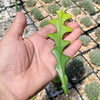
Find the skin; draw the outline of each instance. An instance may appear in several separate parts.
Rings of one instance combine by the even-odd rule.
[[[28,99],[29,97],[33,95],[37,92],[55,77],[57,73],[55,70],[56,60],[54,56],[51,52],[51,51],[55,46],[55,42],[47,37],[47,34],[56,32],[56,28],[52,25],[50,24],[41,29],[32,35],[24,39],[22,37],[24,29],[26,25],[26,18],[24,14],[20,12],[18,12],[14,21],[9,30],[4,36],[0,42],[0,81],[1,87],[4,87],[4,89],[0,88],[0,91],[2,95],[5,88],[6,90],[6,92],[4,92],[6,96],[4,96],[4,99],[1,98],[0,100],[6,100],[5,98],[7,97],[7,100],[10,100],[11,95],[13,99],[12,100],[24,100]],[[71,43],[64,51],[64,54],[69,56],[72,57],[80,48],[82,44],[80,40],[78,40],[79,36],[81,35],[81,31],[78,24],[75,22],[68,24],[68,22],[65,22],[65,25],[67,25],[73,28],[73,32],[67,35],[65,35],[64,40],[68,40],[72,42]]]

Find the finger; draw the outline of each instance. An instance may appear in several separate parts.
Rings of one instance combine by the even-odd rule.
[[[49,38],[47,41],[51,43],[51,44],[55,46],[55,41],[53,39]]]
[[[80,28],[76,28],[74,31],[64,38],[64,40],[67,40],[71,42],[71,43],[78,39],[82,32]],[[50,39],[47,40],[50,41],[55,47],[55,43],[54,40]]]
[[[68,24],[68,21],[66,21],[65,24],[66,26],[70,26],[73,30],[73,31],[77,28],[79,28],[79,24],[76,22],[72,22]],[[70,33],[65,33],[67,34],[64,34],[63,38],[67,37]]]
[[[18,37],[22,37],[22,35],[24,31],[24,29],[26,25],[26,19],[25,14],[24,14],[21,12],[17,12],[15,19],[8,32],[6,33],[12,36],[20,38]]]
[[[79,28],[79,24],[76,22],[72,22],[68,24],[66,22],[65,25],[70,26],[73,30],[77,28]]]
[[[82,32],[80,28],[79,29],[79,25],[75,22],[73,22],[68,26],[70,26],[74,29],[73,32],[67,35],[65,33],[64,37],[64,41],[65,40],[71,41],[71,43],[78,39]],[[50,39],[47,40],[50,41],[52,43],[53,43],[54,46],[55,44],[54,40]]]
[[[65,21],[64,25],[67,25],[68,23],[68,21]]]
[[[82,32],[80,28],[76,28],[74,31],[64,38],[64,40],[72,41],[71,42],[71,43],[78,39]]]
[[[50,24],[48,25],[47,25],[41,29],[37,32],[34,34],[37,34],[44,38],[48,38],[48,36],[47,35],[51,33],[55,33],[57,31],[55,26],[51,24]],[[74,29],[80,26],[75,22],[73,22],[68,25],[68,26],[72,27]],[[66,20],[65,25],[68,24],[68,20],[67,22]]]
[[[73,42],[68,48],[64,50],[64,54],[71,57],[72,58],[75,54],[75,52],[76,54],[78,50],[79,52],[79,50],[82,45],[81,41],[79,40],[77,40]]]
[[[56,31],[56,27],[54,25],[50,24],[48,25],[47,25],[35,33],[36,34],[37,34],[44,38],[48,38],[48,36],[47,35],[51,33],[55,33]]]

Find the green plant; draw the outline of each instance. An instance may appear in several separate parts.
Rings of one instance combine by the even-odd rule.
[[[83,62],[82,60],[75,57],[76,58],[71,59],[68,63],[66,67],[66,73],[67,75],[70,79],[75,78],[79,79],[83,76],[85,69],[84,71]]]
[[[3,16],[1,16],[0,19],[1,20],[5,17]]]
[[[92,0],[95,2],[99,4],[100,4],[100,0]]]
[[[65,7],[73,5],[71,4],[73,3],[69,0],[63,0],[62,2]]]
[[[66,13],[65,12],[64,10],[60,10],[58,11],[57,12],[57,13],[59,17],[59,18],[51,20],[50,23],[54,25],[57,29],[57,32],[52,34],[53,33],[49,34],[48,33],[48,37],[53,39],[55,41],[56,45],[56,46],[52,51],[52,52],[55,56],[57,61],[57,63],[55,67],[55,68],[58,73],[62,84],[62,88],[67,96],[68,93],[68,78],[65,74],[65,66],[66,62],[71,58],[69,56],[65,56],[63,53],[63,51],[64,47],[65,47],[70,44],[70,41],[61,40],[63,39],[63,35],[66,33],[72,32],[72,28],[68,26],[66,26],[64,25],[65,21],[71,18],[72,16]]]
[[[81,14],[81,9],[79,8],[73,8],[72,13],[76,16]]]
[[[86,16],[82,18],[80,22],[83,24],[87,27],[91,26],[92,24],[92,22],[88,16]]]
[[[17,1],[19,0],[15,0],[15,1],[16,13],[18,10],[18,5]]]
[[[88,84],[85,86],[85,90],[86,94],[89,99],[90,100],[98,100],[98,98],[100,90],[100,83],[95,82],[91,82],[93,83]]]
[[[37,96],[36,94],[35,96],[34,96],[29,100],[35,100]]]
[[[80,1],[78,0],[72,0],[75,2]]]
[[[55,0],[44,0],[45,3],[50,3],[54,1]]]
[[[72,100],[70,97],[68,100]]]
[[[31,10],[31,14],[35,16],[33,17],[39,20],[43,19],[43,16],[41,12],[38,8],[34,8]]]
[[[100,50],[94,50],[90,52],[89,56],[91,60],[92,63],[98,66],[100,66]]]
[[[95,30],[95,34],[97,38],[96,41],[100,41],[100,27],[99,27]]]
[[[59,84],[61,82],[59,76],[60,75],[56,75],[56,77],[51,81],[55,84]]]
[[[81,35],[79,38],[84,46],[87,46],[91,41],[90,37],[89,37],[86,35]]]
[[[88,14],[93,14],[95,11],[94,5],[91,0],[82,0],[84,1],[80,1],[79,5],[80,7],[84,7],[84,9],[85,9],[90,13]]]
[[[100,14],[98,14],[97,17],[97,19],[100,19]]]
[[[56,4],[51,4],[53,5],[49,5],[48,8],[49,12],[53,14],[56,13],[56,12],[59,8],[60,7]]]
[[[35,0],[27,0],[26,2],[28,7],[31,7],[35,5],[37,1]]]
[[[40,27],[43,27],[49,24],[49,21],[48,20],[44,20],[40,23]]]

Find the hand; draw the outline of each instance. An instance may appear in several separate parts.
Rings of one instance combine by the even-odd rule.
[[[32,35],[24,39],[22,37],[24,29],[26,25],[26,18],[24,14],[20,12],[18,12],[14,21],[9,30],[5,35],[0,42],[0,83],[1,83],[8,89],[5,91],[9,91],[10,94],[16,98],[16,100],[24,100],[28,98],[34,94],[38,91],[49,82],[56,76],[55,66],[56,64],[56,60],[54,56],[51,52],[55,45],[55,42],[47,37],[47,34],[56,32],[56,28],[52,25],[50,24],[41,29]],[[64,39],[67,40],[71,41],[71,45],[64,50],[64,54],[69,56],[71,57],[78,51],[81,46],[81,41],[77,38],[81,35],[81,31],[78,24],[75,22],[71,22],[73,23],[69,24],[66,21],[65,25],[68,25],[73,28],[73,32],[66,36],[65,37]]]

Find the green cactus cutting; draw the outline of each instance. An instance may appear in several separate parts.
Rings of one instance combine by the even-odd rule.
[[[64,47],[65,47],[70,44],[70,41],[67,41],[63,40],[63,37],[65,33],[67,33],[72,32],[72,28],[68,26],[66,26],[64,25],[65,21],[71,19],[72,17],[72,16],[64,12],[66,11],[63,9],[57,11],[58,17],[57,19],[54,19],[49,22],[57,28],[57,32],[55,33],[48,34],[48,37],[54,40],[56,44],[56,46],[52,51],[52,52],[55,56],[57,61],[57,63],[55,67],[55,68],[58,73],[62,84],[62,88],[67,96],[68,92],[68,78],[66,74],[65,73],[65,67],[66,63],[70,58],[69,56],[65,56],[63,53],[63,51]]]

